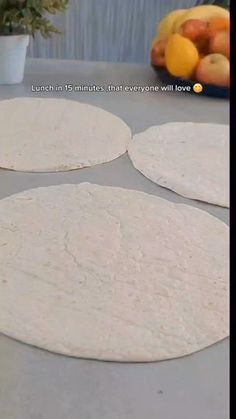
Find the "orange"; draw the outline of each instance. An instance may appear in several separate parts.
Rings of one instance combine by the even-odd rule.
[[[230,19],[222,17],[216,17],[212,19],[211,19],[208,24],[208,32],[209,36],[212,36],[216,34],[217,32],[227,30],[229,31],[230,29]]]
[[[174,76],[188,78],[192,76],[198,64],[200,58],[198,50],[194,43],[188,39],[184,37],[179,34],[174,34],[170,36],[167,44],[165,53],[167,70]]]

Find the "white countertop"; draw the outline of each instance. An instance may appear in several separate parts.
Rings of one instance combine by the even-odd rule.
[[[147,364],[123,364],[83,360],[64,357],[25,345],[0,334],[0,419],[191,419],[228,419],[228,339],[191,356],[169,361]],[[123,118],[131,127],[134,132],[138,132],[152,125],[172,121],[187,121],[229,123],[229,105],[227,100],[206,98],[184,93],[88,93],[55,91],[56,86],[65,86],[65,84],[82,85],[151,86],[159,84],[157,77],[150,67],[139,65],[47,60],[27,60],[25,83],[13,86],[0,86],[0,100],[19,96],[64,97],[94,104],[112,112]],[[228,210],[218,207],[186,199],[151,182],[134,169],[126,155],[110,163],[71,172],[44,174],[22,173],[0,170],[0,199],[13,193],[34,187],[66,183],[77,183],[85,181],[106,185],[120,186],[144,191],[177,202],[183,202],[203,209],[228,223]],[[49,84],[53,85],[53,91],[42,93],[32,92],[32,86],[44,86]]]

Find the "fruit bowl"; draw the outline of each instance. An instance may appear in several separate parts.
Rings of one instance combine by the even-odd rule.
[[[184,87],[191,86],[191,90],[187,93],[191,93],[195,95],[213,97],[217,98],[228,99],[230,96],[230,89],[226,87],[217,86],[210,84],[202,84],[203,88],[202,92],[198,94],[194,92],[193,87],[199,81],[190,80],[178,77],[175,77],[170,74],[165,68],[161,68],[156,66],[152,64],[152,66],[161,82],[167,85],[176,85]]]
[[[174,10],[164,17],[157,26],[156,34],[152,42],[150,53],[151,64],[154,69],[163,83],[176,86],[173,90],[178,91],[185,91],[200,95],[222,98],[229,98],[230,94],[230,14],[228,9],[215,4],[206,4],[205,3],[188,9],[180,9]]]

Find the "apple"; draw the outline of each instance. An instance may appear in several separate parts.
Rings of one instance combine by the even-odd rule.
[[[230,36],[229,31],[225,30],[217,33],[210,38],[209,47],[209,52],[212,53],[216,53],[221,54],[228,58],[230,57]]]
[[[230,64],[228,59],[224,55],[220,54],[210,54],[201,59],[196,70],[196,78],[198,82],[204,83],[211,84],[219,86],[229,87],[230,83]]]
[[[205,37],[207,34],[207,22],[205,22],[199,19],[189,19],[182,24],[179,31],[181,35],[189,39],[194,42],[201,38]]]
[[[165,51],[168,40],[168,38],[166,38],[156,42],[153,47],[151,53],[151,60],[152,64],[157,66],[160,67],[165,67],[166,63],[165,58]]]

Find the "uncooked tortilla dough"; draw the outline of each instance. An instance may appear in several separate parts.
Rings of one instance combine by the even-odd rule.
[[[128,142],[131,137],[131,130],[120,118],[102,109],[90,105],[63,99],[22,98],[0,101],[0,167],[13,170],[31,172],[47,172],[66,171],[112,161],[126,152]]]
[[[128,148],[128,153],[135,168],[152,181],[162,186],[172,190],[185,197],[210,203],[225,207],[229,207],[229,128],[227,125],[198,123],[178,123],[174,122],[152,127],[142,133],[135,135]]]
[[[80,185],[65,185],[31,190],[0,200],[0,264],[1,268],[0,291],[0,331],[13,338],[51,351],[71,356],[119,361],[154,361],[183,356],[199,350],[228,336],[228,227],[222,222],[205,212],[182,204],[176,204],[145,193],[84,183]]]

